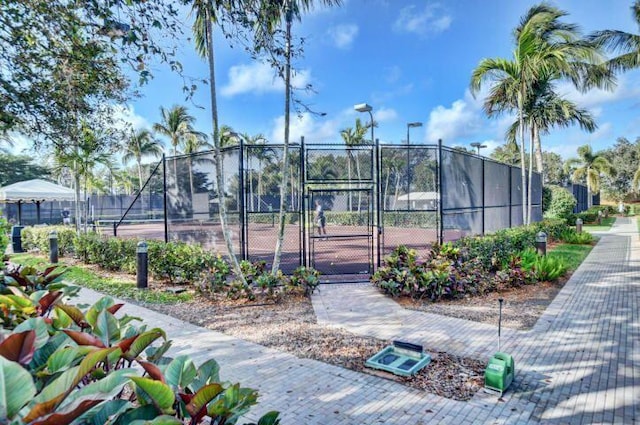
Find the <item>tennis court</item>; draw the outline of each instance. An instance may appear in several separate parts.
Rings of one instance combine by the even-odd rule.
[[[455,240],[467,235],[476,235],[522,224],[520,169],[472,154],[445,147],[441,144],[403,146],[379,143],[348,146],[341,144],[305,144],[302,139],[300,144],[291,144],[286,182],[281,177],[283,145],[248,145],[243,142],[223,149],[223,200],[218,199],[213,151],[162,159],[154,169],[138,197],[129,206],[116,230],[117,236],[164,240],[180,240],[224,253],[226,249],[218,216],[220,201],[226,205],[234,249],[241,259],[271,263],[277,239],[277,218],[282,202],[286,212],[281,268],[287,274],[301,265],[313,266],[324,274],[344,274],[365,275],[374,271],[384,256],[401,244],[425,254],[434,243]],[[541,176],[534,172],[532,192],[534,221],[541,219]],[[327,235],[316,235],[314,227],[314,211],[319,203],[325,214]],[[103,234],[113,234],[113,222],[102,225]],[[280,199],[282,186],[287,190],[285,200]],[[148,220],[130,220],[140,217]]]

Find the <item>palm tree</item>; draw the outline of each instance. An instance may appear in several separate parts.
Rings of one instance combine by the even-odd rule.
[[[195,118],[189,114],[185,106],[174,105],[170,109],[160,108],[161,114],[161,121],[153,125],[154,131],[169,138],[170,143],[173,148],[174,158],[178,154],[178,146],[182,144],[189,135],[193,133],[193,125]],[[177,186],[177,168],[176,157],[173,161],[174,167],[174,176],[176,180],[176,188]]]
[[[90,188],[90,183],[93,184],[93,177],[98,168],[102,166],[112,169],[114,168],[112,154],[106,149],[105,145],[101,139],[102,135],[97,133],[93,130],[85,123],[81,123],[78,145],[71,151],[65,151],[58,149],[54,152],[54,174],[60,174],[65,169],[72,169],[74,174],[74,184],[77,195],[83,189],[85,201],[87,199],[87,195]],[[87,221],[84,212],[77,202],[76,209],[76,217],[81,218],[84,224],[84,230],[87,231]]]
[[[150,157],[159,158],[163,152],[163,146],[153,135],[149,130],[144,129],[140,129],[133,132],[129,138],[124,143],[125,153],[122,158],[123,165],[125,165],[132,161],[137,163],[139,189],[141,193],[143,188],[142,165],[142,159],[145,157]]]
[[[527,105],[535,105],[536,88],[555,80],[569,79],[579,88],[585,90],[594,85],[608,87],[611,81],[609,72],[599,63],[599,51],[594,45],[580,40],[577,26],[560,22],[567,13],[543,3],[533,7],[527,12],[514,32],[516,44],[513,60],[498,59],[483,59],[473,73],[471,83],[471,92],[477,94],[485,80],[490,80],[494,83],[484,105],[485,111],[490,115],[507,111],[516,111],[518,119],[518,133],[520,137],[520,149],[522,188],[526,187],[525,149],[525,117]],[[523,222],[529,224],[531,205],[527,193],[523,190],[522,197],[523,207]],[[535,136],[529,142],[533,145]]]
[[[612,58],[608,63],[612,70],[617,71],[626,71],[640,67],[640,34],[633,34],[618,30],[603,30],[590,35],[589,39],[598,45],[610,48],[619,55]],[[632,16],[640,28],[640,0],[636,0],[631,7]]]
[[[253,136],[245,133],[241,136],[246,142],[246,144],[250,146],[247,151],[248,155],[247,156],[249,173],[249,184],[251,204],[251,210],[255,212],[254,202],[253,179],[252,175],[254,170],[252,170],[251,163],[253,158],[258,160],[257,184],[258,200],[257,211],[261,212],[262,194],[262,175],[263,163],[266,161],[271,161],[275,154],[274,150],[266,146],[267,140],[263,134],[257,134]]]
[[[279,268],[282,249],[283,248],[286,212],[285,202],[287,185],[283,183],[288,180],[290,129],[291,77],[291,61],[292,51],[291,47],[292,31],[291,33],[293,17],[300,19],[301,13],[309,11],[315,3],[313,0],[265,0],[258,2],[259,6],[256,33],[256,38],[265,37],[269,40],[284,17],[285,24],[284,71],[283,76],[285,88],[284,133],[284,141],[282,163],[282,184],[280,192],[280,204],[278,233],[271,273],[276,274]],[[340,5],[342,0],[318,0],[319,3],[327,6]],[[282,48],[267,42],[268,49],[272,52],[282,51]]]
[[[193,172],[194,157],[196,153],[213,149],[213,145],[208,140],[208,136],[202,132],[196,132],[194,131],[185,138],[183,144],[183,150],[187,157],[188,169],[190,188],[190,193],[193,200],[194,189]],[[200,156],[195,158],[195,163],[203,163],[210,162],[208,158]]]
[[[359,157],[354,157],[352,150],[353,147],[362,145],[366,143],[365,137],[368,131],[376,122],[363,125],[359,117],[355,119],[355,128],[348,127],[340,132],[342,138],[348,148],[347,151],[348,157],[347,162],[349,185],[351,184],[351,161],[355,162],[356,168],[356,174],[359,182],[361,179],[361,174]],[[360,212],[361,206],[361,192],[358,192],[358,212]],[[348,204],[349,212],[352,208],[352,202],[351,193],[349,193]]]
[[[615,170],[609,161],[602,155],[594,153],[590,145],[584,145],[577,148],[578,158],[570,158],[565,164],[565,168],[570,169],[577,166],[572,173],[572,179],[574,182],[586,180],[588,199],[588,207],[591,207],[591,192],[599,192],[600,178],[602,174],[610,176],[615,176]]]
[[[215,71],[215,58],[213,25],[218,22],[219,14],[227,12],[232,20],[231,12],[243,10],[243,2],[230,1],[225,4],[220,0],[192,0],[192,6],[191,13],[196,17],[192,27],[196,51],[202,57],[207,59],[209,74],[209,81],[211,112],[213,131],[213,144],[216,175],[216,187],[219,209],[219,213],[223,236],[231,265],[236,275],[241,281],[243,285],[247,285],[247,283],[234,250],[227,218],[227,207],[224,201],[223,160],[221,153],[220,123],[218,117]]]

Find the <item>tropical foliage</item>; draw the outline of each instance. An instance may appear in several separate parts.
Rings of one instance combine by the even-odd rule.
[[[60,273],[50,268],[41,273],[18,266],[5,272],[0,285],[0,318],[4,326],[0,343],[0,405],[4,421],[11,424],[50,423],[63,424],[80,423],[102,424],[111,421],[115,423],[139,423],[196,424],[205,422],[235,424],[257,401],[257,391],[221,381],[217,361],[211,359],[198,366],[186,355],[173,358],[166,355],[171,345],[164,330],[147,326],[134,317],[117,314],[124,304],[117,304],[109,297],[104,297],[83,310],[68,301],[78,290],[59,281]],[[268,412],[257,424],[278,424],[278,412]]]

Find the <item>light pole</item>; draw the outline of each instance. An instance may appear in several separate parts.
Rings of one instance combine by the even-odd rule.
[[[480,150],[481,148],[485,148],[488,146],[479,142],[475,142],[470,144],[471,146],[476,148],[477,152],[477,155],[480,155]]]
[[[422,127],[423,123],[421,122],[409,122],[411,123],[407,123],[407,145],[410,145],[410,128],[421,127]]]
[[[369,113],[371,130],[371,142],[374,147],[375,155],[375,174],[374,172],[375,183],[376,218],[377,236],[376,242],[377,254],[377,266],[380,267],[381,247],[381,235],[382,231],[381,226],[380,202],[379,171],[379,148],[374,137],[374,120],[372,112],[373,108],[366,103],[363,103],[354,105],[354,110],[361,113],[365,112]]]

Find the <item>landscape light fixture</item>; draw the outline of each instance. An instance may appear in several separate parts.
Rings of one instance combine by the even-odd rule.
[[[421,122],[409,122],[411,123],[407,123],[407,145],[410,145],[410,128],[421,127],[422,127],[423,123]]]
[[[371,106],[366,103],[360,103],[362,104],[358,104],[354,105],[354,110],[358,112],[365,112],[369,113],[371,126],[371,145],[375,144],[374,133],[374,121],[372,111],[373,110],[372,106]]]
[[[480,155],[480,150],[481,148],[485,148],[488,146],[479,142],[475,142],[470,144],[471,146],[476,148],[477,152],[477,155]]]

